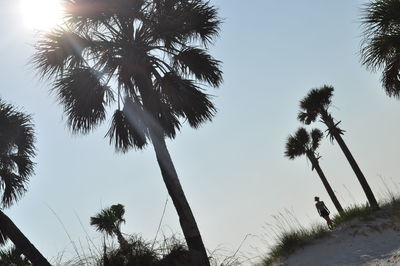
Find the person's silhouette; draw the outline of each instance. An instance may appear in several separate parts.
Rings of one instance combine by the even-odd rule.
[[[317,209],[320,216],[326,220],[327,224],[329,229],[333,229],[333,225],[331,220],[329,216],[330,213],[329,210],[324,203],[324,202],[319,200],[319,196],[318,198],[317,196],[313,199],[317,202],[316,203],[315,205]]]

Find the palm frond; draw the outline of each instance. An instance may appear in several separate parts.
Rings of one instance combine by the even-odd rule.
[[[115,229],[119,229],[119,226],[125,221],[123,218],[124,212],[125,214],[124,206],[120,204],[116,204],[118,205],[113,205],[110,207],[102,209],[99,213],[94,216],[90,218],[90,224],[95,227],[97,231],[103,232],[109,235],[113,235],[115,231]]]
[[[200,39],[204,45],[206,45],[211,42],[219,33],[221,21],[217,16],[218,10],[207,2],[202,0],[181,1],[177,0],[167,0],[163,1],[154,1],[155,5],[153,10],[149,15],[148,24],[151,29],[152,36],[157,40],[162,40],[162,41],[166,47],[172,47],[177,44],[180,44],[192,39]]]
[[[0,100],[0,190],[2,194],[1,203],[4,207],[8,207],[22,196],[26,190],[26,186],[29,177],[33,174],[34,170],[33,168],[34,164],[32,160],[35,154],[35,146],[34,148],[35,137],[32,123],[31,122],[31,116],[18,111],[11,105],[4,103]]]
[[[110,138],[110,145],[113,141],[116,150],[122,152],[127,152],[131,148],[143,149],[147,144],[147,126],[143,120],[142,112],[138,106],[134,104],[130,105],[127,105],[124,111],[116,110],[113,116],[110,128],[106,135]]]
[[[396,58],[400,52],[400,32],[392,35],[377,35],[368,39],[364,39],[362,50],[361,48],[362,64],[368,68],[374,71],[386,65],[388,61],[392,60]]]
[[[311,145],[312,151],[316,151],[318,148],[323,137],[323,133],[318,129],[313,129],[310,134],[311,138]]]
[[[285,150],[285,156],[289,158],[290,160],[303,155],[306,154],[310,140],[310,137],[308,133],[305,128],[299,128],[295,133],[294,135],[289,135],[289,136],[286,143]]]
[[[33,57],[32,60],[33,65],[40,71],[42,77],[48,77],[62,73],[66,69],[71,69],[76,67],[80,67],[84,64],[83,51],[91,45],[89,39],[82,34],[78,34],[77,32],[73,32],[69,29],[65,28],[58,28],[50,32],[44,34],[35,46],[36,52]]]
[[[300,107],[301,111],[298,116],[298,119],[302,122],[306,124],[311,124],[309,123],[314,122],[322,110],[326,110],[331,103],[331,98],[333,95],[334,88],[331,86],[325,85],[320,88],[311,89],[309,93],[300,101]]]
[[[400,55],[398,55],[391,60],[387,60],[387,64],[385,65],[384,70],[382,76],[382,82],[386,92],[389,97],[393,97],[398,98],[400,97],[400,72],[399,74],[400,68]]]
[[[105,107],[114,100],[113,94],[109,87],[101,84],[100,77],[100,73],[96,73],[92,69],[86,68],[75,68],[54,82],[54,89],[57,93],[60,102],[63,106],[68,119],[68,124],[74,132],[87,133],[94,128],[100,123],[105,120],[106,115],[106,111]]]
[[[216,60],[206,53],[206,51],[198,48],[188,47],[180,51],[174,58],[174,66],[179,69],[182,73],[187,74],[192,74],[199,80],[204,81],[217,88],[222,82],[222,72],[220,69],[220,61]]]
[[[386,33],[390,32],[394,29],[400,25],[400,2],[397,0],[376,0],[369,3],[365,4],[362,12],[362,17],[361,21],[364,27],[364,32],[367,36],[374,35],[377,33]]]
[[[89,27],[97,27],[102,24],[113,25],[115,21],[112,20],[118,17],[141,17],[140,12],[146,1],[144,0],[134,0],[136,1],[128,0],[64,0],[64,7],[67,21],[81,29]]]
[[[0,189],[2,192],[1,205],[5,207],[9,207],[19,199],[26,191],[26,185],[28,180],[22,176],[14,174],[6,169],[0,169]]]
[[[166,73],[156,84],[160,89],[163,95],[180,116],[187,118],[189,125],[195,128],[207,120],[211,120],[217,110],[209,99],[210,96],[204,93],[190,80],[183,79],[174,73]]]

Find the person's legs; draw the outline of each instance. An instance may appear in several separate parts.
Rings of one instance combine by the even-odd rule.
[[[329,229],[333,229],[333,224],[329,216],[330,215],[326,216],[323,217],[326,221]]]

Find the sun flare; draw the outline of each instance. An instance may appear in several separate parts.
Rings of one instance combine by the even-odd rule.
[[[25,25],[31,28],[38,30],[47,30],[61,23],[63,14],[62,9],[61,0],[20,0],[20,8]]]

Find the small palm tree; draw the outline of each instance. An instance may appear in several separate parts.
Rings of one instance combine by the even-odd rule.
[[[381,81],[388,96],[398,98],[400,97],[400,78],[399,80],[400,69],[400,1],[396,0],[375,0],[369,3],[364,6],[361,23],[364,27],[364,37],[361,48],[362,62],[369,69],[373,71],[383,70]]]
[[[341,136],[345,132],[338,126],[340,121],[335,123],[332,115],[328,112],[328,108],[330,107],[334,89],[332,86],[325,86],[317,89],[312,89],[307,95],[307,96],[300,101],[300,107],[301,111],[299,112],[298,119],[305,124],[309,124],[315,121],[319,116],[322,122],[328,127],[327,131],[331,141],[336,140],[343,152],[356,175],[365,193],[370,205],[375,208],[379,207],[374,195],[367,181],[358,165]]]
[[[285,156],[290,159],[294,159],[301,156],[306,155],[310,161],[312,165],[312,170],[316,169],[317,172],[321,180],[333,203],[339,213],[343,213],[343,209],[336,196],[334,192],[326,178],[319,164],[319,160],[320,158],[316,152],[320,144],[323,134],[319,129],[313,129],[309,134],[305,128],[299,128],[294,135],[289,136],[286,143]]]
[[[125,212],[124,205],[119,204],[103,209],[103,210],[93,217],[90,218],[90,224],[96,227],[96,231],[97,230],[111,236],[115,235],[117,238],[120,245],[121,249],[127,251],[129,248],[129,244],[125,238],[124,238],[120,229],[122,223],[125,223],[124,216]]]
[[[195,219],[180,183],[178,176],[166,145],[165,138],[173,139],[185,120],[191,127],[198,128],[203,122],[211,120],[216,111],[209,95],[204,92],[205,86],[218,87],[222,81],[222,73],[219,61],[213,58],[207,51],[208,46],[218,34],[221,21],[218,17],[217,9],[205,0],[105,0],[98,1],[87,0],[65,0],[66,21],[63,26],[43,35],[37,44],[33,63],[44,77],[53,80],[53,88],[63,106],[68,120],[68,124],[74,132],[87,133],[106,120],[106,109],[116,102],[110,128],[107,134],[117,151],[127,152],[131,148],[143,149],[150,141],[153,145],[164,182],[178,214],[181,227],[190,251],[198,256],[202,265],[209,265],[207,254]]]
[[[5,103],[0,99],[0,190],[1,194],[0,205],[0,209],[9,207],[19,199],[24,194],[29,177],[33,174],[33,168],[34,164],[32,159],[35,154],[34,142],[35,138],[30,116],[18,111],[12,106]],[[19,251],[21,251],[34,265],[51,265],[25,236],[5,213],[0,210],[0,242],[4,242],[6,239],[10,239]]]

